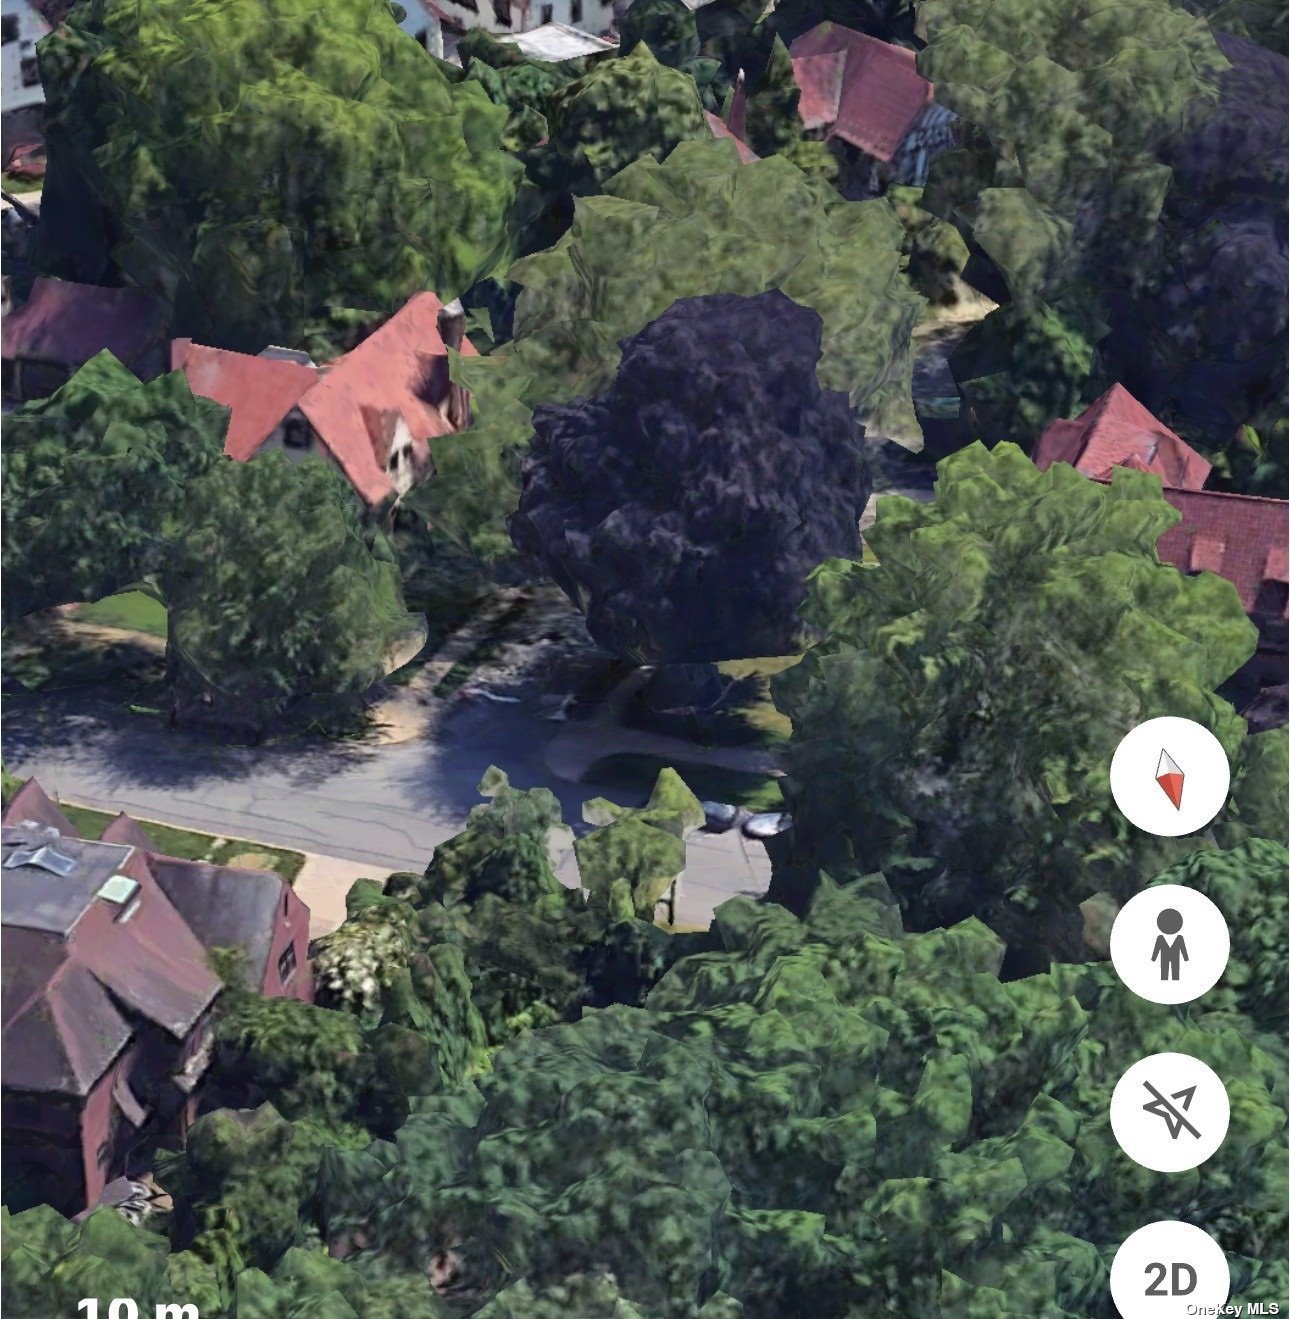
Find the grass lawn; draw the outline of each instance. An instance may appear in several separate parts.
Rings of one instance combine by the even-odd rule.
[[[783,810],[784,802],[775,776],[730,769],[720,766],[694,764],[649,754],[615,753],[595,761],[583,775],[583,783],[634,791],[647,798],[661,770],[671,766],[700,800],[713,800],[746,807],[757,812]]]
[[[727,661],[717,664],[718,671],[727,677],[750,680],[750,694],[737,708],[736,714],[757,736],[752,740],[767,745],[790,738],[792,732],[792,721],[776,708],[769,692],[769,678],[799,663],[801,655],[784,656]]]
[[[102,626],[140,632],[163,638],[167,637],[167,611],[161,603],[143,592],[130,591],[90,603],[80,605],[76,611],[76,618]]]
[[[4,171],[0,176],[0,186],[11,195],[21,197],[22,194],[40,191],[43,187],[44,179],[20,179]]]
[[[245,868],[273,870],[292,884],[305,862],[302,854],[261,844],[232,840],[219,840],[214,836],[165,825],[140,821],[140,825],[153,842],[158,852],[170,856],[225,865],[241,856]],[[82,835],[89,838],[98,838],[115,814],[60,802],[59,808]]]

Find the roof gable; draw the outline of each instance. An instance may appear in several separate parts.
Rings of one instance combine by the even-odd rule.
[[[13,797],[0,816],[0,825],[15,825],[24,821],[30,821],[55,830],[64,837],[78,839],[80,834],[43,789],[35,778],[26,781]],[[110,842],[117,840],[105,839]]]
[[[1031,458],[1042,471],[1056,461],[1067,462],[1085,475],[1107,480],[1115,466],[1128,466],[1156,473],[1166,487],[1193,490],[1202,490],[1212,465],[1160,421],[1126,389],[1117,382],[1074,419],[1051,422],[1037,441]]]
[[[229,457],[243,462],[255,454],[294,408],[302,396],[320,380],[317,369],[293,362],[221,350],[182,339],[171,342],[171,369],[183,370],[193,393],[212,400],[231,410],[223,452]]]
[[[320,441],[368,505],[377,506],[397,493],[387,471],[378,463],[368,422],[373,412],[396,412],[401,416],[415,442],[424,443],[453,429],[438,408],[428,401],[428,360],[447,353],[437,322],[443,305],[433,293],[421,292],[354,349],[331,365],[298,404]],[[463,339],[459,352],[466,356],[478,355],[468,339]]]
[[[158,884],[205,948],[240,947],[248,956],[249,968],[260,981],[268,957],[286,881],[274,872],[247,870],[213,865],[206,863],[159,856],[152,858],[152,869]]]
[[[795,76],[802,94],[798,109],[805,129],[827,127],[829,138],[837,137],[878,160],[890,161],[924,109],[934,100],[934,86],[918,73],[914,52],[832,23],[825,23],[798,38],[789,49]]]

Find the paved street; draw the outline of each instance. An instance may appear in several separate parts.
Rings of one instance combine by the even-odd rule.
[[[200,735],[176,732],[72,691],[34,698],[16,694],[5,699],[3,756],[8,770],[23,777],[34,776],[54,796],[101,809],[120,810],[155,820],[371,865],[375,874],[396,869],[423,870],[436,845],[460,831],[470,808],[481,801],[474,789],[490,763],[504,768],[518,787],[547,786],[558,794],[568,823],[580,822],[582,801],[591,796],[616,796],[613,790],[562,782],[545,766],[542,749],[560,727],[517,707],[484,702],[456,710],[434,739],[385,747],[346,742],[259,748],[222,746]],[[677,924],[706,925],[716,905],[739,892],[763,892],[770,875],[763,845],[728,834],[694,836],[679,894]],[[571,856],[558,867],[562,878],[572,883]]]

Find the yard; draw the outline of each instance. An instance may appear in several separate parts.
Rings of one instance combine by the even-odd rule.
[[[140,825],[161,854],[177,858],[274,871],[293,884],[303,866],[305,858],[301,853],[237,839],[228,839],[163,824],[140,820]],[[82,837],[96,840],[115,817],[114,813],[68,803],[59,803],[59,808]],[[25,781],[0,764],[3,802],[6,806]]]
[[[242,840],[231,840],[162,824],[140,821],[140,825],[161,854],[186,859],[276,872],[289,883],[294,882],[304,864],[304,856],[300,853]],[[61,802],[59,809],[85,838],[97,838],[115,816],[111,813]]]
[[[164,605],[145,592],[129,591],[76,607],[75,618],[80,621],[117,629],[138,632],[164,639],[167,635],[167,612]]]

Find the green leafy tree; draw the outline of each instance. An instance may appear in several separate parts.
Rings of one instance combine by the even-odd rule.
[[[647,45],[639,44],[630,53],[594,64],[588,73],[553,96],[548,103],[551,140],[547,151],[558,156],[568,187],[576,193],[599,192],[612,177],[639,159],[663,160],[678,143],[710,137],[699,95],[691,77],[658,61]]]
[[[288,1248],[267,1274],[258,1269],[237,1267],[222,1274],[193,1250],[167,1254],[165,1237],[128,1223],[112,1210],[102,1209],[77,1226],[44,1206],[13,1217],[3,1210],[4,1302],[12,1314],[39,1315],[73,1314],[83,1299],[96,1299],[103,1314],[117,1297],[132,1297],[142,1314],[173,1304],[180,1298],[207,1319],[280,1319],[284,1315],[327,1315],[342,1319],[435,1319],[448,1313],[423,1276],[393,1273],[372,1280],[315,1249]]]
[[[392,1144],[330,1155],[319,1176],[319,1213],[324,1238],[350,1240],[360,1225],[368,1244],[352,1257],[414,1270],[445,1251],[455,1256],[459,1290],[482,1315],[550,1314],[552,1297],[589,1297],[585,1312],[659,1316],[885,1313],[1089,1316],[1104,1307],[1109,1263],[1118,1244],[1147,1217],[1182,1217],[1215,1233],[1230,1257],[1236,1298],[1266,1294],[1254,1274],[1280,1260],[1285,1221],[1284,1069],[1222,1015],[1151,1005],[1127,993],[1107,967],[1057,967],[1048,975],[1000,983],[1000,942],[976,920],[930,933],[900,936],[892,898],[877,875],[844,887],[822,884],[803,920],[775,905],[733,898],[716,913],[722,949],[677,962],[640,1009],[618,1006],[514,1040],[473,1087],[425,1101]],[[1163,1179],[1128,1161],[1110,1133],[1108,1104],[1127,1057],[1176,1048],[1204,1059],[1228,1078],[1234,1119],[1221,1151],[1194,1172]]]
[[[722,76],[721,61],[701,55],[696,15],[682,0],[636,0],[627,9],[619,26],[619,56],[630,55],[638,45],[644,43],[658,62],[690,76],[696,85],[705,109],[716,113],[731,86],[730,80]]]
[[[181,1296],[205,1314],[219,1315],[222,1297],[218,1275],[205,1261],[189,1253],[168,1254],[166,1237],[130,1225],[112,1209],[99,1209],[77,1226],[48,1206],[38,1206],[15,1216],[0,1208],[0,1259],[4,1260],[1,1287],[4,1307],[12,1314],[49,1315],[75,1314],[83,1298],[98,1297],[102,1313],[116,1297],[133,1297],[143,1312]]]
[[[988,451],[978,443],[940,463],[934,503],[887,496],[865,538],[877,561],[830,561],[815,571],[805,612],[822,636],[801,663],[771,681],[776,703],[794,722],[783,786],[794,828],[768,845],[775,865],[771,896],[799,911],[822,873],[842,880],[883,868],[912,928],[926,929],[975,915],[1006,938],[1016,970],[1043,969],[1049,955],[1075,962],[1083,954],[1078,903],[1100,890],[1124,899],[1166,865],[1202,843],[1149,836],[1127,822],[1111,800],[1108,771],[1114,748],[1130,727],[1165,713],[1195,720],[1216,734],[1237,772],[1233,800],[1219,819],[1239,818],[1248,743],[1244,721],[1214,690],[1252,654],[1256,635],[1230,582],[1209,573],[1188,578],[1156,559],[1155,543],[1178,518],[1152,475],[1118,470],[1109,489],[1060,463],[1041,473],[1011,444]]]
[[[745,136],[748,145],[759,155],[764,156],[789,151],[802,141],[801,123],[798,112],[800,93],[787,47],[776,35],[761,77],[748,89],[746,101]]]
[[[386,658],[393,645],[416,625],[403,606],[399,570],[387,542],[378,533],[369,547],[352,489],[337,470],[319,461],[294,462],[277,452],[248,463],[220,462],[189,489],[190,522],[166,564],[162,588],[169,608],[168,659],[177,715],[184,717],[205,706],[224,719],[261,729],[293,703],[326,714],[349,708],[386,670]]]
[[[387,5],[364,0],[336,0],[322,16],[312,0],[233,0],[227,4],[194,7],[186,0],[92,0],[78,6],[40,56],[50,163],[42,211],[50,272],[90,282],[127,281],[156,293],[173,311],[175,331],[218,346],[257,353],[267,343],[295,344],[328,308],[356,308],[387,315],[422,288],[453,298],[509,258],[509,215],[522,167],[497,145],[507,114],[474,82],[451,84],[424,50],[399,31]]]
[[[775,288],[819,313],[825,326],[819,376],[823,388],[847,390],[870,434],[919,443],[910,390],[912,367],[910,337],[923,305],[901,270],[902,227],[886,200],[852,204],[781,157],[742,165],[731,141],[684,141],[663,162],[641,159],[606,183],[603,196],[578,198],[572,228],[553,248],[512,265],[507,276],[524,287],[516,304],[514,339],[486,358],[453,360],[453,375],[473,391],[476,421],[472,430],[437,442],[437,475],[409,497],[438,527],[487,560],[504,558],[511,550],[503,522],[518,503],[520,465],[528,440],[533,406],[595,395],[609,386],[620,363],[619,341],[647,326],[679,299],[718,292],[751,295]]]
[[[929,44],[919,55],[919,70],[937,86],[937,99],[960,115],[969,128],[966,145],[933,161],[924,204],[957,225],[1005,285],[1008,304],[982,324],[978,335],[993,339],[987,371],[956,358],[952,365],[972,413],[983,390],[976,433],[1022,442],[1034,439],[1035,402],[1040,424],[1062,415],[1068,388],[1097,393],[1099,363],[1089,350],[1106,336],[1110,299],[1150,297],[1149,278],[1175,238],[1160,227],[1172,173],[1161,155],[1178,134],[1194,103],[1216,100],[1219,76],[1227,66],[1207,25],[1165,0],[1088,0],[1077,23],[1059,0],[926,0],[917,7]],[[1065,388],[1040,392],[1030,408],[1008,409],[1008,397],[1036,373],[1045,380],[1066,379]],[[981,345],[969,344],[963,357],[975,356]]]
[[[219,463],[228,411],[207,399],[194,396],[181,372],[165,375],[145,384],[106,351],[91,359],[52,397],[27,404],[5,417],[2,492],[3,501],[4,617],[7,623],[35,610],[64,603],[96,600],[132,585],[155,582],[184,523],[192,483]]]

